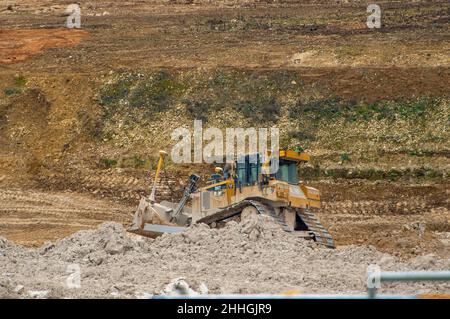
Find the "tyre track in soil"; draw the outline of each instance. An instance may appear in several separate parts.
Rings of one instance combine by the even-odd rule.
[[[142,196],[148,195],[151,189],[153,182],[154,175],[146,173],[134,176],[130,173],[124,173],[120,174],[109,172],[85,172],[71,176],[61,175],[56,175],[49,179],[44,178],[39,180],[40,185],[49,189],[72,189],[84,193],[89,193],[98,198],[110,198],[132,206],[137,204]],[[182,193],[185,182],[185,177],[177,181],[162,176],[157,186],[158,199],[163,200],[175,200],[179,199]]]
[[[49,240],[53,240],[67,236],[78,230],[92,228],[105,221],[110,220],[128,224],[134,209],[130,206],[106,199],[96,199],[92,195],[67,192],[47,192],[35,190],[7,189],[0,189],[0,235],[21,244],[28,246],[38,246]]]
[[[8,189],[0,191],[0,235],[22,244],[34,246],[41,244],[45,241],[59,239],[81,229],[91,228],[104,221],[115,221],[128,226],[140,197],[149,193],[152,176],[124,171],[120,173],[109,171],[107,172],[85,172],[68,176],[54,176],[49,180],[40,180],[41,190]],[[380,195],[380,200],[367,199],[374,196],[367,195],[368,189],[362,189],[358,193],[359,198],[331,198],[329,189],[321,185],[315,185],[324,192],[322,209],[317,214],[335,239],[338,245],[359,244],[371,244],[382,250],[392,253],[401,249],[406,254],[437,252],[445,251],[448,247],[443,246],[433,223],[438,222],[444,235],[448,233],[449,200],[442,197],[443,191],[428,191],[423,187],[406,199],[393,196]],[[168,185],[164,177],[158,186],[158,200],[176,200],[180,198],[176,194],[182,187],[183,179],[170,177]],[[423,235],[413,229],[404,229],[415,223],[425,224],[426,230]],[[172,189],[175,193],[172,199]],[[62,189],[58,193],[55,189]]]
[[[373,245],[378,249],[392,254],[405,256],[432,253],[440,255],[449,259],[450,243],[448,239],[450,227],[448,201],[443,203],[434,203],[417,196],[407,201],[384,200],[376,201],[357,201],[353,202],[345,201],[324,202],[319,215],[320,219],[329,230],[338,245],[360,244]]]
[[[0,177],[0,235],[19,244],[30,246],[39,246],[45,242],[63,238],[79,230],[92,228],[105,221],[113,221],[121,223],[126,227],[130,224],[131,220],[141,196],[149,194],[152,177],[147,174],[135,174],[128,172],[95,172],[86,171],[73,174],[54,174],[36,179],[33,187],[11,187],[9,176]],[[178,200],[177,194],[182,191],[182,184],[162,176],[162,182],[157,186],[158,200]]]

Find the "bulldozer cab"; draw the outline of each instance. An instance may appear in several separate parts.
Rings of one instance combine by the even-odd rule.
[[[235,161],[237,185],[240,187],[254,185],[258,183],[266,184],[268,180],[276,180],[288,183],[289,184],[297,185],[299,181],[298,174],[298,166],[300,162],[309,160],[309,158],[306,154],[293,151],[280,151],[280,155],[278,161],[278,171],[274,174],[266,175],[263,166],[270,166],[271,158],[268,162],[264,163],[260,154],[251,154],[242,156]]]
[[[194,211],[199,212],[198,216],[194,216],[194,220],[213,213],[225,207],[250,198],[263,198],[267,200],[276,201],[283,205],[290,205],[289,192],[304,194],[298,185],[298,179],[297,166],[302,161],[307,161],[309,158],[306,154],[293,151],[280,151],[278,161],[278,169],[276,173],[272,174],[267,174],[271,159],[264,159],[260,153],[243,155],[237,158],[233,165],[228,164],[221,170],[216,169],[207,182],[207,186],[200,189],[198,193],[190,194],[193,201]]]
[[[250,155],[240,156],[235,162],[236,172],[236,183],[239,188],[244,186],[248,186],[255,185],[260,180],[259,177],[262,171],[262,167],[261,156],[258,154],[254,154]]]

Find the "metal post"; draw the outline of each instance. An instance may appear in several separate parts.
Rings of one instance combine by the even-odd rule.
[[[367,276],[367,283],[375,283],[378,278],[379,283],[389,281],[450,281],[450,271],[410,271],[408,272],[385,272],[375,273],[369,272]],[[368,290],[367,290],[369,298],[376,298],[377,289],[376,285],[368,286]]]

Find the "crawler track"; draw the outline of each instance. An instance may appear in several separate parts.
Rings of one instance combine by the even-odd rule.
[[[293,232],[287,225],[281,215],[277,215],[272,207],[265,205],[258,201],[254,200],[245,200],[230,206],[214,214],[202,218],[197,221],[197,223],[205,223],[209,225],[223,221],[236,216],[240,215],[245,207],[252,206],[261,214],[270,216],[287,232]],[[320,222],[313,212],[308,210],[302,211],[298,210],[297,212],[299,219],[300,217],[307,227],[313,239],[317,242],[331,248],[335,248],[334,242],[330,234]]]
[[[321,223],[317,217],[314,213],[307,209],[305,210],[297,210],[296,213],[307,226],[309,231],[313,234],[315,241],[326,246],[330,248],[336,248],[332,237],[325,227]]]

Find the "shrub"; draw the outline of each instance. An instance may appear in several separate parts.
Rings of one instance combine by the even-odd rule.
[[[117,166],[117,160],[113,159],[106,158],[102,158],[101,161],[101,162],[105,168],[111,168]]]
[[[254,100],[249,100],[239,101],[235,102],[234,107],[237,111],[242,113],[246,117],[254,120],[258,122],[267,121],[276,122],[280,114],[281,108],[280,106],[274,97],[270,97],[266,98],[258,98]]]
[[[105,106],[118,104],[121,100],[127,98],[129,93],[131,89],[131,86],[133,82],[133,76],[126,76],[122,78],[113,83],[105,85],[100,91],[100,104]]]
[[[16,86],[23,87],[25,86],[27,82],[26,78],[22,75],[18,75],[20,76],[16,76],[14,80],[14,83]]]
[[[133,156],[134,166],[135,168],[139,168],[144,166],[146,162],[146,160],[140,158],[140,156],[136,155]]]
[[[211,111],[213,107],[211,102],[207,101],[200,101],[188,99],[185,99],[181,102],[184,104],[185,108],[186,111],[189,116],[194,119],[199,119],[205,122],[207,121],[209,112]]]
[[[345,101],[338,97],[329,98],[309,101],[299,101],[294,105],[289,108],[289,116],[294,119],[306,118],[314,121],[318,121],[322,119],[331,119],[340,117],[350,122],[359,121],[368,121],[373,119],[380,120],[386,119],[392,121],[399,117],[405,119],[420,119],[426,114],[427,110],[432,110],[438,106],[438,100],[429,98],[421,98],[413,100],[379,101],[372,103],[357,103],[354,101]]]
[[[340,156],[341,163],[347,162],[350,161],[350,158],[348,154],[346,153],[342,153]]]
[[[149,111],[154,112],[160,112],[167,108],[172,101],[175,94],[183,88],[175,84],[171,79],[169,74],[164,71],[161,71],[156,74],[142,81],[138,82],[137,86],[131,91],[129,98],[130,106],[133,107],[144,108]]]
[[[12,87],[9,87],[4,89],[4,93],[6,96],[10,96],[22,93],[22,90],[21,89]]]

